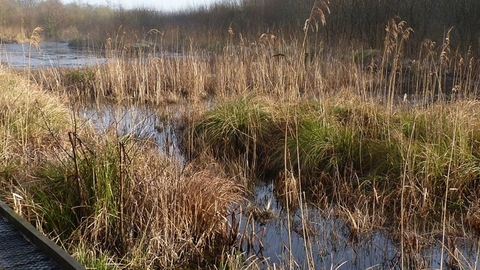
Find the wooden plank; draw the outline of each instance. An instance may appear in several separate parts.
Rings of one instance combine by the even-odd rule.
[[[69,270],[84,270],[85,268],[81,265],[66,252],[41,233],[34,227],[28,222],[22,218],[16,213],[7,205],[2,201],[0,201],[0,214],[4,217],[18,230],[33,244],[45,253],[49,257],[59,265],[62,269]]]

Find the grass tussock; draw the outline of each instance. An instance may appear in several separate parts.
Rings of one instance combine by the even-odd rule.
[[[453,215],[473,207],[469,198],[478,196],[474,187],[480,172],[478,153],[475,146],[479,134],[477,102],[473,101],[434,105],[426,109],[420,108],[397,111],[393,114],[387,109],[374,103],[351,103],[346,107],[346,100],[335,101],[329,100],[324,102],[277,106],[272,102],[263,103],[266,116],[260,122],[252,116],[249,123],[259,130],[269,130],[257,138],[256,155],[241,156],[248,160],[242,164],[262,164],[265,170],[279,173],[278,187],[282,190],[292,185],[292,181],[301,181],[301,185],[307,193],[312,191],[316,198],[329,197],[332,204],[345,203],[350,210],[359,207],[343,199],[344,194],[357,194],[361,197],[375,196],[376,204],[381,200],[381,207],[392,210],[388,218],[400,218],[398,196],[404,191],[404,204],[411,206],[408,212],[414,219],[418,212],[424,213],[423,217],[439,220],[447,182],[445,177],[449,178],[448,185],[452,194],[447,201],[449,214]],[[197,138],[193,147],[200,152],[221,147],[222,159],[237,158],[239,149],[238,142],[242,137],[229,140],[227,135],[241,131],[236,125],[215,125],[219,123],[230,123],[228,119],[243,108],[243,100],[234,100],[226,107],[214,108],[200,116],[193,126]],[[229,107],[230,113],[214,113]],[[241,142],[245,144],[253,136],[245,136]],[[217,136],[223,138],[221,145],[218,140],[211,140]],[[244,170],[251,170],[250,166],[245,166]]]
[[[38,162],[46,159],[55,153],[55,149],[61,149],[63,144],[57,142],[55,137],[58,133],[66,132],[71,121],[68,108],[62,105],[62,98],[56,95],[45,93],[39,86],[29,83],[26,79],[0,69],[0,171],[1,185],[5,191],[0,196],[3,200],[14,203],[10,192],[16,191],[14,187],[29,181],[29,172]]]
[[[64,128],[70,121],[70,117],[68,109],[64,106],[59,106],[62,102],[58,96],[45,94],[38,86],[31,84],[26,80],[0,68],[0,83],[2,87],[0,94],[0,108],[2,109],[1,120],[1,130],[4,136],[4,143],[9,141],[18,144],[16,150],[25,150],[26,146],[36,147],[44,145],[47,141],[51,140],[51,132],[55,133]],[[11,139],[22,138],[19,141]]]
[[[235,205],[243,200],[241,187],[214,169],[215,165],[210,164],[204,168],[189,167],[182,170],[170,160],[159,157],[155,152],[126,139],[117,141],[108,139],[89,146],[79,138],[75,138],[78,144],[72,147],[70,157],[66,160],[59,160],[41,167],[37,173],[37,177],[42,184],[29,187],[31,194],[25,195],[34,205],[31,211],[28,206],[24,211],[29,212],[35,210],[36,215],[28,217],[34,220],[41,220],[45,230],[62,238],[67,243],[71,243],[72,249],[80,243],[93,253],[93,258],[101,258],[103,254],[113,259],[112,263],[120,268],[170,268],[182,265],[215,263],[217,248],[228,247],[236,240],[236,225],[228,221]],[[81,258],[86,265],[94,263],[85,258]]]
[[[266,100],[253,96],[246,96],[238,99],[222,102],[220,105],[205,113],[204,117],[200,119],[188,133],[188,141],[195,141],[195,144],[201,143],[211,147],[211,152],[218,158],[224,162],[228,162],[234,160],[240,161],[243,157],[250,157],[252,169],[256,170],[256,161],[258,156],[262,156],[265,149],[265,138],[268,136],[269,128],[265,123],[272,121]],[[196,151],[196,148],[188,148],[192,155],[195,156],[201,155],[204,150]]]

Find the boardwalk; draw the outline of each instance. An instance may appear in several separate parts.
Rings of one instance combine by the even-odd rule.
[[[36,269],[47,269],[51,270],[64,269],[85,269],[69,255],[39,232],[30,224],[21,218],[9,207],[0,201],[0,269]]]

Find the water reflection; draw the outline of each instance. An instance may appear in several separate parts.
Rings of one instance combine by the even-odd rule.
[[[174,119],[161,119],[155,111],[147,107],[141,107],[134,105],[115,105],[104,104],[98,105],[85,106],[79,109],[77,114],[93,126],[100,134],[112,129],[116,132],[117,136],[122,136],[129,135],[142,140],[148,140],[154,143],[161,154],[173,158],[178,161],[184,161],[179,149],[177,133],[173,124]],[[168,113],[168,108],[166,108],[168,116],[175,117],[174,113]]]
[[[419,267],[426,269],[438,269],[441,265],[441,256],[442,250],[441,239],[434,239],[430,245],[417,250],[408,250],[407,246],[402,254],[398,241],[394,240],[388,232],[379,230],[365,235],[361,235],[356,239],[352,239],[348,224],[333,214],[333,210],[328,211],[320,210],[312,206],[305,207],[303,214],[299,211],[288,214],[275,197],[274,183],[258,183],[251,199],[252,205],[248,206],[250,213],[253,207],[271,211],[274,218],[252,222],[245,221],[240,231],[246,235],[242,241],[242,248],[247,257],[253,255],[265,261],[265,267],[274,265],[280,268],[290,268],[290,260],[294,261],[293,268],[299,269],[401,269],[403,255],[405,267],[409,269]],[[459,236],[453,239],[455,248],[444,251],[444,266],[452,267],[456,265],[463,269],[477,269],[480,252],[474,240]]]
[[[85,51],[76,49],[69,47],[67,43],[53,42],[41,42],[38,48],[27,43],[25,44],[0,44],[0,63],[4,66],[15,68],[33,68],[31,69],[50,67],[84,67],[97,65],[106,62],[106,59],[101,57],[97,57],[96,53],[91,51]]]

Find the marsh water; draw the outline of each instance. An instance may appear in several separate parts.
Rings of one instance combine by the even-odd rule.
[[[0,65],[15,68],[33,68],[31,69],[50,67],[82,67],[98,65],[107,62],[105,58],[98,56],[98,52],[95,51],[81,50],[70,47],[68,43],[58,42],[42,42],[37,46],[29,43],[19,44],[0,44]]]
[[[287,211],[277,199],[273,182],[267,182],[256,183],[248,204],[243,206],[243,210],[238,213],[240,222],[239,241],[245,256],[257,258],[265,267],[272,266],[289,268],[288,262],[294,261],[293,269],[400,269],[402,253],[399,248],[400,243],[390,237],[388,232],[376,231],[353,239],[348,223],[341,219],[336,217],[333,210],[320,210],[311,206],[304,208],[302,213],[298,211]],[[178,147],[178,135],[175,128],[175,106],[163,108],[174,116],[168,120],[160,116],[158,111],[147,107],[102,105],[85,107],[78,111],[79,115],[93,125],[101,132],[110,129],[115,130],[119,136],[129,135],[140,138],[153,140],[161,155],[167,155],[181,162],[185,161]],[[428,269],[440,269],[442,249],[441,239],[436,239],[418,253],[410,254],[410,260],[414,260],[416,266],[421,265]],[[461,254],[461,259],[459,263],[467,269],[475,268],[478,263],[480,252],[470,239],[460,237],[456,239],[456,254]],[[267,218],[249,220],[252,209],[270,213]],[[448,251],[444,250],[444,266],[450,258]],[[303,227],[308,227],[307,236]]]
[[[305,207],[302,211],[287,211],[276,198],[274,184],[268,181],[257,183],[253,189],[249,203],[239,212],[240,226],[240,244],[246,258],[254,255],[265,267],[270,266],[303,269],[311,268],[318,269],[400,269],[402,255],[399,242],[389,236],[389,232],[377,231],[353,239],[348,223],[334,215],[333,210],[319,210],[312,206]],[[129,135],[136,138],[149,140],[154,142],[160,154],[173,158],[181,162],[185,161],[178,146],[178,135],[175,124],[181,113],[176,106],[154,109],[148,107],[101,104],[102,105],[93,104],[79,109],[76,113],[100,132],[113,129],[119,136]],[[82,67],[102,64],[107,60],[93,52],[74,50],[65,43],[41,43],[38,48],[25,44],[0,44],[0,65],[16,68],[72,67]],[[440,268],[442,264],[441,259],[444,251],[444,266],[450,257],[441,244],[441,239],[435,239],[419,253],[412,255],[414,260],[428,269]],[[460,254],[460,265],[468,269],[474,268],[479,265],[480,252],[472,239],[457,237],[456,255]],[[268,218],[249,221],[248,208],[269,213]],[[308,228],[307,234],[303,228]]]
[[[110,130],[114,130],[118,136],[131,136],[135,139],[144,140],[148,140],[154,144],[160,154],[172,158],[179,162],[185,162],[179,150],[177,134],[172,123],[175,122],[175,118],[181,116],[174,112],[175,108],[164,107],[162,110],[169,118],[160,118],[157,112],[150,108],[131,105],[116,105],[116,106],[105,104],[93,104],[89,106],[80,107],[76,113],[94,127],[100,134]]]

